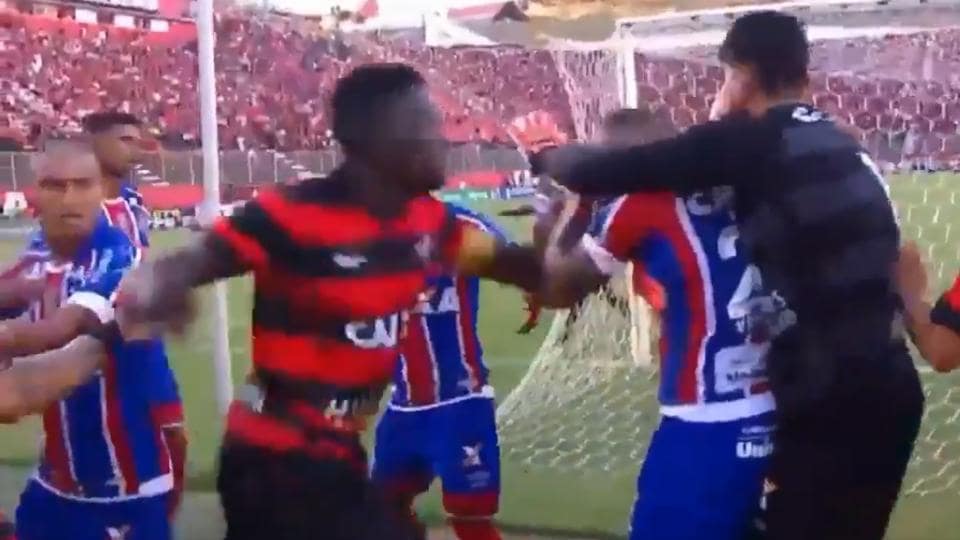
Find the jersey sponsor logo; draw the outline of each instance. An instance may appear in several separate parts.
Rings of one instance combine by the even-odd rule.
[[[772,440],[767,439],[762,441],[756,440],[741,440],[736,443],[736,454],[739,459],[756,459],[769,457],[773,453],[774,447]]]
[[[384,388],[379,388],[348,392],[344,392],[334,397],[327,405],[324,411],[324,415],[329,419],[347,419],[373,415],[377,413],[383,393]]]
[[[353,255],[341,253],[336,253],[332,256],[334,263],[343,268],[350,269],[356,269],[369,261],[366,257],[359,255]]]
[[[460,311],[460,307],[459,298],[457,294],[456,287],[431,288],[420,296],[419,301],[413,312],[427,315],[431,314],[448,313],[455,313]]]
[[[755,385],[766,381],[766,357],[769,347],[769,343],[747,343],[742,345],[724,348],[715,355],[714,368],[717,392],[724,393],[739,391],[749,394],[751,388]]]
[[[397,313],[386,316],[365,321],[350,322],[344,328],[346,337],[359,348],[370,349],[396,347],[400,336],[401,314]]]
[[[480,453],[482,448],[482,442],[471,446],[462,446],[465,456],[463,462],[463,466],[466,468],[478,467],[482,465],[481,457]]]

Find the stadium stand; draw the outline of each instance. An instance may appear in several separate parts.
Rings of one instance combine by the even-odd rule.
[[[288,181],[308,172],[323,173],[337,161],[324,104],[335,79],[358,63],[387,60],[412,62],[428,76],[445,116],[445,134],[457,147],[450,158],[452,173],[469,175],[454,182],[497,183],[496,177],[477,175],[477,171],[511,171],[524,167],[502,127],[517,115],[541,108],[553,113],[570,133],[579,125],[594,125],[602,112],[598,106],[586,106],[578,117],[572,106],[570,79],[602,76],[596,51],[566,52],[562,64],[552,51],[507,46],[447,48],[426,47],[418,37],[338,33],[236,10],[219,14],[216,22],[220,140],[224,150],[224,179],[230,183]],[[162,182],[197,183],[198,158],[185,151],[196,147],[199,135],[195,42],[189,31],[159,40],[156,33],[7,10],[0,12],[0,132],[4,149],[32,149],[49,140],[76,134],[81,116],[98,109],[120,109],[141,116],[167,152],[147,157],[145,172]],[[813,51],[818,74],[815,101],[855,129],[870,149],[889,167],[956,168],[960,163],[960,100],[960,30],[918,30],[913,32],[853,39],[818,41]],[[692,47],[666,57],[637,54],[637,94],[680,128],[703,119],[722,74],[713,63],[713,47]],[[0,159],[0,185],[15,186],[29,183],[29,167],[11,157]]]

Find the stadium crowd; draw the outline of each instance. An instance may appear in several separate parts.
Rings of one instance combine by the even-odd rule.
[[[324,106],[335,80],[353,67],[366,62],[400,60],[416,65],[425,75],[444,116],[444,133],[450,141],[512,144],[504,128],[513,118],[540,108],[550,112],[568,132],[584,135],[614,103],[615,81],[611,51],[555,52],[504,46],[451,48],[425,47],[414,38],[309,32],[235,13],[217,17],[218,45],[217,53],[220,138],[223,149],[317,150],[331,146],[330,122]],[[199,135],[195,42],[160,45],[135,32],[48,19],[39,31],[27,15],[0,13],[0,71],[8,75],[1,77],[0,130],[27,150],[46,138],[68,136],[79,131],[79,118],[95,110],[118,109],[142,117],[167,149],[196,145]],[[815,103],[858,130],[862,141],[885,163],[901,167],[920,155],[937,166],[953,166],[960,157],[958,78],[960,58],[960,30],[818,42],[813,48]],[[706,59],[714,55],[712,48],[696,48],[672,58],[637,56],[638,96],[681,129],[703,119],[723,73]],[[588,99],[582,111],[571,111],[569,92],[585,93]]]

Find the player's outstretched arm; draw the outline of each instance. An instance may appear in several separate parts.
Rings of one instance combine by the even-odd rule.
[[[66,305],[56,310],[48,317],[35,322],[19,319],[0,324],[0,351],[7,357],[22,357],[60,348],[85,333],[94,331],[102,323],[97,315],[86,307],[78,305]]]
[[[241,274],[267,266],[270,248],[275,247],[277,226],[271,214],[283,212],[281,199],[275,194],[267,193],[238,209],[232,216],[219,219],[210,230],[201,233],[198,239],[186,246],[155,258],[131,273],[121,291],[121,308],[133,320],[160,323],[181,331],[193,316],[191,289],[222,279]]]
[[[922,258],[916,245],[909,244],[902,247],[898,267],[898,274],[901,297],[904,303],[906,322],[912,340],[923,358],[938,372],[948,372],[960,367],[960,275],[951,290],[944,294],[934,307],[925,300],[927,293],[927,277]]]
[[[106,357],[106,352],[100,340],[90,336],[82,336],[75,339],[62,348],[18,359],[7,369],[0,371],[0,422],[11,423],[24,416],[42,411],[45,407],[68,394],[72,389],[88,380],[97,370]]]
[[[544,172],[561,184],[578,193],[588,195],[609,196],[641,191],[663,191],[688,192],[716,186],[738,186],[755,177],[755,167],[767,156],[774,155],[772,146],[779,138],[771,135],[765,123],[738,114],[723,119],[691,127],[688,131],[675,137],[640,146],[625,148],[611,148],[583,145],[567,145],[548,151],[543,158]]]
[[[38,298],[42,292],[44,285],[43,280],[37,279],[29,279],[18,277],[7,277],[5,278],[0,278],[0,310],[16,310],[25,308],[30,302]]]
[[[179,332],[189,323],[194,314],[192,292],[194,288],[225,278],[244,273],[247,269],[239,260],[232,248],[215,233],[203,231],[199,239],[184,247],[165,254],[145,263],[131,272],[124,281],[120,294],[120,307],[132,320],[159,323]]]
[[[549,237],[545,239],[535,239],[535,243],[543,245],[543,276],[537,297],[544,306],[559,308],[574,306],[589,294],[595,292],[608,281],[608,276],[617,271],[612,266],[622,267],[586,233],[590,222],[590,215],[584,211],[584,207],[576,196],[568,198],[559,215],[548,213],[542,214],[535,231],[538,236],[549,230]],[[597,261],[601,255],[612,264],[608,269],[601,268]]]
[[[27,415],[40,412],[50,404],[68,395],[73,389],[89,380],[108,358],[107,344],[122,337],[129,340],[146,340],[150,338],[149,328],[139,325],[110,323],[100,326],[90,334],[78,336],[63,347],[28,356],[19,357],[8,363],[8,367],[0,371],[0,423],[12,423]]]
[[[128,243],[112,246],[112,250],[104,250],[98,267],[90,271],[81,285],[75,289],[65,303],[38,321],[14,320],[0,324],[0,355],[5,358],[22,357],[60,348],[81,335],[97,333],[104,325],[114,320],[113,298],[123,276],[139,259],[139,251]]]
[[[498,242],[491,235],[470,228],[464,236],[455,264],[456,270],[461,273],[472,275],[521,288],[528,291],[535,291],[541,282],[542,266],[540,258],[532,245],[522,245]]]

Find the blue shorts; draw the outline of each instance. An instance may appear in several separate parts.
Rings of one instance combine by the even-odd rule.
[[[637,498],[632,512],[630,540],[742,540],[752,529],[754,520],[758,515],[764,480],[773,446],[774,412],[764,414],[728,422],[712,423],[690,422],[671,417],[663,417],[653,437],[637,483]]]
[[[110,503],[87,502],[65,498],[55,494],[32,479],[22,494],[16,513],[16,536],[20,540],[169,540],[171,536],[171,524],[168,515],[167,494]]]
[[[377,425],[372,473],[373,481],[391,498],[412,498],[427,490],[435,477],[439,477],[442,483],[444,509],[451,515],[457,517],[488,517],[497,513],[500,488],[500,464],[499,445],[495,420],[495,407],[493,399],[478,397],[431,408],[413,411],[387,410]]]

